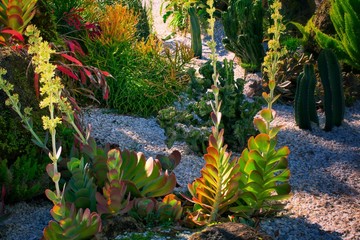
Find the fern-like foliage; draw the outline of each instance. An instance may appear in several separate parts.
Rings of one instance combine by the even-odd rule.
[[[319,29],[313,28],[316,34],[315,38],[319,45],[324,49],[328,48],[334,50],[338,58],[356,69],[360,69],[360,42],[358,38],[360,34],[360,8],[359,6],[360,2],[357,0],[347,0],[339,1],[331,0],[330,17],[336,31],[338,37],[332,37],[323,33]]]

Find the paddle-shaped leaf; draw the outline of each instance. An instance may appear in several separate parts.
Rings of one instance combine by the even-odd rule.
[[[214,138],[215,132],[215,128],[213,128],[213,133],[209,138],[209,147],[207,148],[207,152],[204,157],[206,163],[201,172],[201,177],[196,179],[193,183],[189,184],[188,187],[191,197],[183,196],[188,200],[196,204],[194,207],[193,212],[188,213],[187,220],[191,220],[198,225],[202,225],[208,222],[215,221],[223,212],[227,211],[230,205],[238,199],[239,191],[239,178],[240,180],[239,165],[235,160],[229,162],[231,154],[226,151],[226,146],[222,146],[223,142],[223,130],[218,135],[218,139]]]

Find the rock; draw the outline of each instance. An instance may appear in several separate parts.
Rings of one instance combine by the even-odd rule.
[[[228,222],[227,223],[223,223],[216,225],[210,226],[206,228],[202,231],[194,234],[188,240],[255,240],[260,239],[265,240],[269,240],[273,239],[269,236],[259,232],[255,229],[245,224]]]
[[[132,217],[128,216],[115,216],[105,221],[103,221],[103,227],[102,232],[96,235],[93,239],[94,240],[100,240],[115,239],[117,236],[122,235],[126,232],[144,232],[145,228],[144,224],[141,223]]]

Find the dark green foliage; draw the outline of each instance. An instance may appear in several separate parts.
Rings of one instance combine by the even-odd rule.
[[[222,19],[226,37],[223,41],[225,48],[232,52],[234,52],[236,56],[240,58],[242,67],[249,71],[259,71],[264,55],[264,50],[262,45],[263,37],[263,26],[262,28],[264,12],[262,5],[262,1],[258,0],[230,0],[228,9],[222,15]]]
[[[49,4],[49,1],[45,0],[38,0],[36,6],[37,10],[35,15],[33,19],[31,20],[31,24],[33,24],[39,29],[41,33],[40,34],[42,38],[46,41],[50,42],[57,43],[62,40],[59,39],[59,33],[55,30],[57,29],[56,18]]]
[[[193,50],[194,54],[195,57],[202,58],[202,47],[201,34],[200,23],[199,19],[197,15],[194,7],[190,7],[188,11],[190,17],[191,37],[191,49]]]
[[[334,125],[336,126],[340,126],[342,122],[344,117],[345,107],[345,102],[344,95],[343,84],[340,66],[336,56],[330,49],[324,49],[320,54],[318,60],[318,67],[322,84],[324,89],[324,104],[326,119],[325,130],[330,131]]]
[[[99,67],[111,73],[114,78],[107,81],[110,89],[110,96],[108,102],[109,107],[116,109],[119,113],[143,116],[148,116],[152,115],[175,100],[178,94],[184,87],[185,82],[178,79],[176,75],[179,71],[180,66],[174,66],[166,57],[151,53],[143,54],[132,47],[130,43],[122,43],[105,46],[98,41],[88,41],[86,43],[89,50],[88,63],[94,66]]]
[[[316,34],[315,39],[323,49],[327,48],[332,49],[340,60],[342,60],[351,66],[357,69],[360,69],[360,43],[359,39],[360,33],[360,6],[360,2],[357,0],[347,0],[339,1],[331,0],[331,4],[330,17],[336,31],[337,35],[335,38],[328,35],[315,28],[314,30]]]
[[[17,158],[15,162],[11,165],[10,170],[12,175],[12,179],[8,188],[7,201],[13,203],[15,202],[28,200],[34,197],[42,194],[49,183],[48,179],[45,175],[45,167],[48,161],[48,157],[38,149],[30,148],[26,154],[21,156]]]
[[[210,119],[210,113],[212,110],[209,102],[212,98],[212,94],[206,92],[211,86],[211,76],[213,71],[209,61],[201,67],[199,71],[203,78],[196,78],[193,71],[189,71],[192,76],[187,92],[190,99],[187,103],[182,102],[182,108],[171,107],[160,111],[157,117],[161,127],[165,129],[165,133],[167,137],[166,142],[167,146],[171,147],[175,141],[180,140],[185,141],[193,151],[203,153],[206,151],[207,141],[212,123]],[[254,99],[254,102],[248,102],[243,94],[243,89],[244,81],[241,79],[234,80],[233,69],[233,62],[225,60],[223,66],[218,62],[219,77],[220,85],[220,98],[222,102],[222,112],[223,114],[221,127],[225,128],[225,137],[226,141],[233,150],[241,151],[245,144],[248,137],[256,133],[253,127],[252,120],[255,115],[260,109],[261,104],[259,99]]]
[[[3,47],[0,50],[0,67],[7,69],[7,74],[3,77],[9,82],[14,85],[14,92],[19,93],[19,100],[22,107],[30,107],[33,109],[32,114],[35,131],[39,132],[42,131],[41,118],[45,110],[40,110],[38,106],[39,102],[35,95],[33,75],[33,70],[31,66],[29,67],[29,57],[23,53],[19,53]],[[31,134],[23,127],[19,117],[17,115],[11,108],[5,105],[5,100],[8,98],[4,92],[0,90],[0,159],[8,159],[8,166],[11,166],[18,157],[26,153],[26,149],[33,148],[39,148],[31,142]]]
[[[295,119],[298,126],[303,129],[311,129],[311,121],[319,124],[318,118],[316,110],[315,99],[314,94],[316,83],[316,78],[314,70],[314,66],[311,64],[306,64],[304,67],[304,71],[299,76],[297,81],[297,85],[295,99]]]

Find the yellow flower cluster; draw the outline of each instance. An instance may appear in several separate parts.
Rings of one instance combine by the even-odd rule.
[[[39,74],[40,78],[39,80],[40,84],[40,94],[42,97],[40,104],[39,103],[40,108],[44,108],[49,107],[50,113],[53,117],[54,108],[54,104],[58,104],[62,101],[61,97],[61,93],[63,86],[59,77],[55,77],[55,72],[56,66],[50,63],[51,54],[55,53],[55,51],[51,49],[48,42],[42,40],[39,30],[35,26],[31,25],[26,29],[25,35],[29,36],[29,41],[30,45],[28,51],[29,54],[33,54],[32,62],[34,63],[35,67],[35,73]],[[60,118],[55,118],[43,117],[43,126],[45,130],[49,129],[50,132],[54,132],[57,125],[61,123]]]
[[[270,81],[276,81],[276,75],[278,70],[278,66],[283,63],[282,62],[281,58],[286,55],[287,52],[286,49],[281,47],[280,42],[280,36],[283,31],[285,31],[286,27],[282,22],[282,15],[280,14],[281,4],[280,0],[276,0],[271,6],[272,13],[271,17],[274,23],[268,30],[268,34],[273,34],[273,38],[268,42],[268,46],[269,50],[266,55],[264,59],[263,68],[264,73],[267,73]]]

